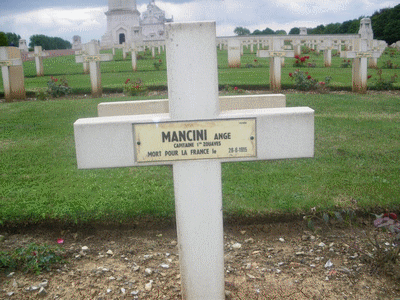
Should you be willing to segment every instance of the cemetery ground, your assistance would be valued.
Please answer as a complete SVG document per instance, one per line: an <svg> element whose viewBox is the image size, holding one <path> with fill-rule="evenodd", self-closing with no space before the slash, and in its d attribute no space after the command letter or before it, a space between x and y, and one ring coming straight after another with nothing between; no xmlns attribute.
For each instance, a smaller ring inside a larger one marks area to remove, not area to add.
<svg viewBox="0 0 400 300"><path fill-rule="evenodd" d="M399 212L400 162L398 92L360 95L344 92L317 94L291 92L287 94L287 106L308 106L315 109L315 157L311 159L268 161L223 164L222 174L225 227L225 270L226 291L231 299L395 299L399 296L399 261L384 263L368 239L374 237L373 216L369 213ZM14 275L7 277L8 272L1 273L0 298L8 299L7 293L14 293L11 299L33 299L38 297L68 299L179 299L180 291L179 264L174 218L173 184L171 166L89 170L77 170L72 125L77 118L97 116L97 104L101 102L140 99L141 97L119 97L95 99L83 96L44 101L26 101L1 104L1 187L0 234L5 237L0 243L0 251L10 251L36 243L40 245L58 245L56 240L61 239L66 262L52 265L50 273L45 271L38 275L17 270ZM393 249L389 235L379 231L379 245L388 251ZM151 98L167 97L165 92L152 92ZM45 295L38 296L40 282L44 285ZM328 223L324 222L324 212L330 216ZM343 221L337 218L337 212L343 217Z"/></svg>
<svg viewBox="0 0 400 300"><path fill-rule="evenodd" d="M100 99L85 98L84 93L90 94L88 74L83 76L81 66L74 67L72 57L63 57L51 64L44 77L34 78L34 64L30 75L28 64L25 73L28 92L47 86L50 76L65 76L74 92L83 94L44 101L24 101L12 103L0 103L0 145L1 153L0 176L0 251L13 251L33 244L62 246L65 262L52 264L50 271L38 275L17 270L13 275L0 274L0 298L29 299L40 297L53 299L179 299L180 291L179 264L174 217L172 168L167 166L89 170L77 170L72 123L79 118L95 117L98 102L166 98L166 93L157 91L166 85L165 69L155 70L151 59L141 60L148 70L135 73L130 72L128 60L102 64L102 78L104 90L121 91L126 78L138 77L154 89L144 96L124 97L105 96ZM386 261L394 250L389 234L374 229L372 213L399 212L400 177L399 92L372 92L362 95L339 91L324 94L287 91L287 107L308 106L315 110L315 156L311 159L224 163L222 169L225 251L225 276L227 296L233 299L395 299L399 297L399 260ZM268 86L268 71L255 65L263 61L247 55L248 62L240 69L229 69L221 64L219 69L220 85L258 88ZM316 72L320 78L331 75L333 88L351 89L351 68L340 68L341 59L336 57L337 68L302 68L308 72ZM380 250L374 249L372 242L376 231ZM283 74L294 69L288 59ZM396 69L384 69L385 76L395 74ZM290 77L283 76L288 88L292 83ZM31 258L38 253L27 253ZM315 56L316 63L323 58Z"/></svg>

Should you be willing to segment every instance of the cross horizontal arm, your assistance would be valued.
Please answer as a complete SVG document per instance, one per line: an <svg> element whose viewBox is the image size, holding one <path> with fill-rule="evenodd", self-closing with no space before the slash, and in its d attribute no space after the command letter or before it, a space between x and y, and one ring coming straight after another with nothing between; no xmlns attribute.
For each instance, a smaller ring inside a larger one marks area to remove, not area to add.
<svg viewBox="0 0 400 300"><path fill-rule="evenodd" d="M283 50L279 51L271 50L258 50L257 53L257 57L294 57L295 55L293 50Z"/></svg>
<svg viewBox="0 0 400 300"><path fill-rule="evenodd" d="M262 160L307 157L312 157L314 153L314 111L306 107L297 107L295 108L285 108L263 109L228 111L220 114L216 120L250 119L254 118L256 126L255 133L255 153L254 157L226 158L218 159L220 162ZM170 161L163 161L139 163L135 160L135 147L138 141L134 138L134 124L172 122L168 114L125 116L82 119L77 120L74 124L76 152L77 154L78 168L83 169L151 165L174 164Z"/></svg>
<svg viewBox="0 0 400 300"><path fill-rule="evenodd" d="M16 59L0 60L0 67L4 67L17 66L21 66L22 64L22 60L18 58Z"/></svg>
<svg viewBox="0 0 400 300"><path fill-rule="evenodd" d="M156 113L169 113L169 99L161 99L159 100L131 101L105 102L98 104L98 117L124 115L153 114ZM271 108L286 107L286 97L282 94L268 94L264 95L234 96L219 96L220 111L232 110L251 109Z"/></svg>

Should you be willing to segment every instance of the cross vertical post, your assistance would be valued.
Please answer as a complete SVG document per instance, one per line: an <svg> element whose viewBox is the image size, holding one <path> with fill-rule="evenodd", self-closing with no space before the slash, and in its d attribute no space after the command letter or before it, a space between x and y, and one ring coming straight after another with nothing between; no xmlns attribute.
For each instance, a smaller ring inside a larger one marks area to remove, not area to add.
<svg viewBox="0 0 400 300"><path fill-rule="evenodd" d="M241 44L240 40L234 39L228 39L228 67L233 68L237 68L241 66L241 51L240 53L241 48Z"/></svg>
<svg viewBox="0 0 400 300"><path fill-rule="evenodd" d="M219 161L213 160L201 161L176 161L173 166L176 214L182 285L182 291L183 299L224 299L224 269L222 199L221 178L221 165ZM167 24L166 37L169 103L170 116L174 120L200 120L215 119L219 113L217 58L215 43L215 22L201 22L185 24Z"/></svg>
<svg viewBox="0 0 400 300"><path fill-rule="evenodd" d="M137 59L136 54L137 48L135 42L133 42L132 41L131 46L129 50L131 52L131 56L132 66L133 71L137 71Z"/></svg>

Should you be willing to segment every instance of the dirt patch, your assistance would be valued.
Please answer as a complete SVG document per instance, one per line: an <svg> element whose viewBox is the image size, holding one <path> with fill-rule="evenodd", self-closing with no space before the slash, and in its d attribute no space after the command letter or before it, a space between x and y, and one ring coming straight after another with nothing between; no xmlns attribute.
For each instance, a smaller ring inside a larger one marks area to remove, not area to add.
<svg viewBox="0 0 400 300"><path fill-rule="evenodd" d="M400 287L393 277L384 276L363 259L367 251L373 252L366 240L367 234L375 229L365 224L343 228L321 227L315 232L310 232L302 221L293 221L288 223L278 223L243 225L225 225L224 241L225 245L225 287L227 298L234 299L393 299L400 296ZM19 271L11 275L0 273L0 299L96 299L181 299L181 287L176 232L173 227L164 228L155 226L151 229L147 228L119 228L74 230L42 229L33 228L14 233L0 232L7 237L0 244L0 251L9 250L34 242L55 245L58 238L63 238L67 256L68 263L40 275L25 274ZM383 246L388 236L381 233L380 238ZM44 282L44 288L39 296L39 284ZM400 268L398 263L392 268Z"/></svg>

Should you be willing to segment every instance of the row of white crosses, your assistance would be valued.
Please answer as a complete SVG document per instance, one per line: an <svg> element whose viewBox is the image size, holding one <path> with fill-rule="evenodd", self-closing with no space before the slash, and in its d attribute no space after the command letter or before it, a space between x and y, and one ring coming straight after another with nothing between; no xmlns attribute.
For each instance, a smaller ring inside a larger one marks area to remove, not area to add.
<svg viewBox="0 0 400 300"><path fill-rule="evenodd" d="M77 120L74 125L77 160L79 169L163 165L173 165L173 173L178 241L182 288L182 298L186 300L225 299L224 288L224 250L221 175L221 162L246 161L306 157L312 157L314 152L314 111L308 107L263 109L245 109L221 111L218 94L218 78L216 44L216 22L198 22L194 23L166 23L167 75L168 79L169 107L168 113L156 113L124 116L104 117ZM182 147L175 149L178 141Z"/></svg>

